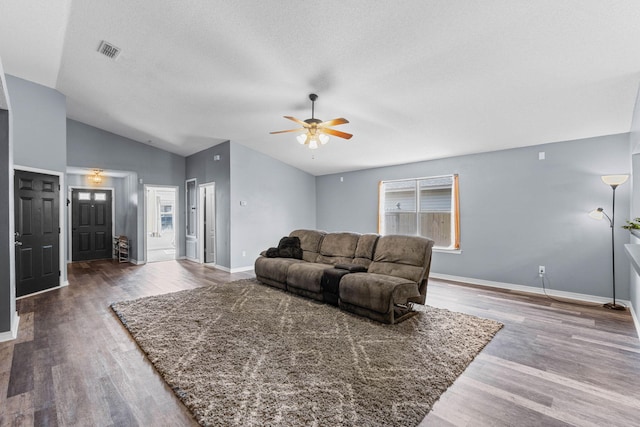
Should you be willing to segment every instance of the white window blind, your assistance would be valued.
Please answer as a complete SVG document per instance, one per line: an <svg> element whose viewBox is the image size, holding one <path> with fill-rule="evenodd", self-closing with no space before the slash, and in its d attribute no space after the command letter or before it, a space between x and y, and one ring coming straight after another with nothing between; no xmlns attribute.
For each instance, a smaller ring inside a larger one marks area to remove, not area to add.
<svg viewBox="0 0 640 427"><path fill-rule="evenodd" d="M379 233L387 234L419 235L430 238L435 241L435 247L453 249L459 249L459 224L457 175L438 176L388 181L381 181L380 186L379 217Z"/></svg>

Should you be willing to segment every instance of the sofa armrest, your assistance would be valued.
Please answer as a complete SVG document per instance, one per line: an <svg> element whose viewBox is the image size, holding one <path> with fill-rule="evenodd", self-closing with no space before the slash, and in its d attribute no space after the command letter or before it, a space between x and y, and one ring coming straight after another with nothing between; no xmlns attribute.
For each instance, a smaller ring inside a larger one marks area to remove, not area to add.
<svg viewBox="0 0 640 427"><path fill-rule="evenodd" d="M352 273L357 272L366 272L367 268L361 265L357 264L336 264L335 267L337 269L346 270Z"/></svg>

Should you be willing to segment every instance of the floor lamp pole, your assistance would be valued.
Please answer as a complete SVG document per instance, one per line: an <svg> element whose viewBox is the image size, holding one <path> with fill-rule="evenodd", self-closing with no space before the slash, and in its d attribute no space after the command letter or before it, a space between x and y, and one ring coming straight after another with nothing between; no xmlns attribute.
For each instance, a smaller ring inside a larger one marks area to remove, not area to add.
<svg viewBox="0 0 640 427"><path fill-rule="evenodd" d="M612 257L612 278L613 298L613 302L604 304L603 306L610 309L615 310L625 310L624 306L616 304L615 285L615 253L614 236L615 202L615 192L618 185L611 185L613 192L612 210L612 214L610 219L611 235Z"/></svg>

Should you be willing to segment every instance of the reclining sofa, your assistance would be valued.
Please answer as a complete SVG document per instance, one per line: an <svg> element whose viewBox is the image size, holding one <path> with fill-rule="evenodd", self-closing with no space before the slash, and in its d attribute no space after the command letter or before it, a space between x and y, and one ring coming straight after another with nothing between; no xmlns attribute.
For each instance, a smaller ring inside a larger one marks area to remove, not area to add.
<svg viewBox="0 0 640 427"><path fill-rule="evenodd" d="M348 232L327 233L323 231L302 229L291 232L289 236L299 238L303 259L267 257L265 251L255 262L256 279L262 283L313 299L336 305L345 310L378 321L390 324L398 323L414 314L407 306L409 302L424 304L426 298L427 282L430 269L433 241L423 237L414 236L363 234ZM328 276L338 277L332 286Z"/></svg>

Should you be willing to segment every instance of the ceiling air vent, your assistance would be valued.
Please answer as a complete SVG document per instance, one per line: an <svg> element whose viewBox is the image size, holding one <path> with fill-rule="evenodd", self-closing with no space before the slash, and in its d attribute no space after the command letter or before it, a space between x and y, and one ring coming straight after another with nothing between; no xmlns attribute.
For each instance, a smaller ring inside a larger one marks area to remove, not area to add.
<svg viewBox="0 0 640 427"><path fill-rule="evenodd" d="M105 41L102 41L98 49L98 52L106 56L111 59L117 59L117 58L121 51L121 49Z"/></svg>

